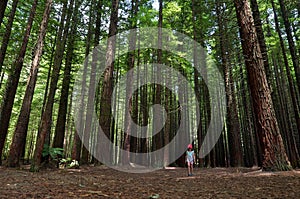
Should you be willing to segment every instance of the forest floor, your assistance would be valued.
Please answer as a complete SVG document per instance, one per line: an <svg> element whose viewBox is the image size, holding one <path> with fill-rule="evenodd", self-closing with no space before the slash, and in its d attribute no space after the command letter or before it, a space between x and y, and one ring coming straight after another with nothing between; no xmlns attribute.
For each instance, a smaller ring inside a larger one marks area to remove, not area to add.
<svg viewBox="0 0 300 199"><path fill-rule="evenodd" d="M287 172L263 172L257 168L221 168L205 169L195 168L193 176L187 178L187 172L185 168L168 168L148 173L136 174L117 171L104 166L94 167L91 166L78 169L67 169L45 170L35 173L29 172L29 168L15 169L9 169L4 167L0 167L0 198L104 198L124 198L128 199L135 198L226 198L299 198L300 194L300 170L296 170Z"/></svg>

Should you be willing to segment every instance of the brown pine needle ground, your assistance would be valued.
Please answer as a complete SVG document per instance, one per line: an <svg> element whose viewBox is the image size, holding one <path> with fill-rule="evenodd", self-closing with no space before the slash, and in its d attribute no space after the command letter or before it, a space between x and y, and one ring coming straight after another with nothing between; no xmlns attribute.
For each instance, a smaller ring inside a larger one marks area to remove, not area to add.
<svg viewBox="0 0 300 199"><path fill-rule="evenodd" d="M94 167L81 167L80 169L44 170L37 173L30 173L28 168L18 169L8 169L4 167L0 167L0 198L95 198L180 198L298 198L300 195L300 170L296 170L287 172L263 172L257 168L221 168L205 169L195 168L194 172L194 176L187 177L187 172L185 168L169 168L149 173L136 174L121 172L104 167L106 166Z"/></svg>

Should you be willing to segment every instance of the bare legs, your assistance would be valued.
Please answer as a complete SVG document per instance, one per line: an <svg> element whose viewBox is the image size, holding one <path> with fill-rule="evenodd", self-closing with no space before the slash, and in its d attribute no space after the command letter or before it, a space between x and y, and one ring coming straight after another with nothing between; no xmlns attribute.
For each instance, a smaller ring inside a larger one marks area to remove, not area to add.
<svg viewBox="0 0 300 199"><path fill-rule="evenodd" d="M188 161L187 163L188 169L188 176L192 176L193 172L193 163L192 163Z"/></svg>

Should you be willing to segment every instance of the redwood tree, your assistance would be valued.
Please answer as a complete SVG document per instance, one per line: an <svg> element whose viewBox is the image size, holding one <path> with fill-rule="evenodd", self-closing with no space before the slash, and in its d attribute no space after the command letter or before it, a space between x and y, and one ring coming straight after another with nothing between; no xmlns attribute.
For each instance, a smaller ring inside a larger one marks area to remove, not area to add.
<svg viewBox="0 0 300 199"><path fill-rule="evenodd" d="M71 75L72 63L74 52L75 39L77 30L78 20L78 9L82 2L78 1L75 6L72 21L71 31L68 40L66 55L66 59L64 71L62 87L59 105L57 123L55 127L55 134L53 142L53 147L56 148L63 148L64 139L65 135L66 123L68 102L69 96L69 91L71 79Z"/></svg>
<svg viewBox="0 0 300 199"><path fill-rule="evenodd" d="M163 117L162 113L159 110L155 109L153 111L153 134L158 133L154 136L153 143L153 151L158 150L162 147L163 143L163 137L162 135L163 131L158 132L158 130L160 129L156 128L162 126L162 121ZM159 0L158 29L158 41L157 58L157 62L158 64L162 64L163 53L162 50L162 30L161 30L163 22L163 0ZM157 84L156 83L154 93L155 91L154 104L161 104L162 100L161 98L162 90L162 86L159 84ZM152 75L157 79L157 83L162 81L161 76L160 67L157 67L157 71ZM155 157L155 164L161 164L159 157Z"/></svg>
<svg viewBox="0 0 300 199"><path fill-rule="evenodd" d="M262 55L260 49L255 27L248 0L234 0L238 23L240 30L240 34L242 43L242 47L245 60L245 63L248 75L248 80L250 88L251 96L253 100L254 112L257 118L257 128L260 141L263 151L263 170L273 170L271 171L287 170L291 169L285 150L280 132L275 113L271 97L270 90L268 85L264 68Z"/></svg>
<svg viewBox="0 0 300 199"><path fill-rule="evenodd" d="M0 119L0 166L1 164L1 160L2 152L5 142L6 136L7 136L10 119L12 111L14 100L16 93L24 60L25 55L32 26L36 11L37 5L38 0L34 0L31 9L26 27L21 47L18 55L12 66L12 72L8 78L4 95L1 106Z"/></svg>
<svg viewBox="0 0 300 199"><path fill-rule="evenodd" d="M284 39L283 39L279 24L279 21L275 7L274 1L272 0L271 1L271 3L274 15L275 28L279 38L280 48L281 46L281 51L283 59L283 62L285 66L287 79L288 80L289 92L293 106L293 110L295 117L298 133L300 132L300 126L299 107L297 103L297 99L294 82L293 79L290 69L289 63L286 50L285 48ZM296 148L290 152L292 153L290 154L294 154L294 156L290 156L290 160L293 167L294 166L298 164L296 158L291 158L297 156L297 148ZM292 133L290 130L286 130L286 134L288 134L288 137L293 137ZM274 67L276 66L275 61L273 61L274 63ZM290 114L286 113L284 113L288 115ZM290 146L288 147L292 147L294 146ZM279 69L274 69L277 70Z"/></svg>
<svg viewBox="0 0 300 199"><path fill-rule="evenodd" d="M52 3L53 0L48 0L46 4L40 28L40 31L37 43L35 49L34 56L26 89L22 104L21 110L19 115L10 149L8 161L8 166L13 167L19 166L19 158L23 151L25 146L28 126L31 107L32 100L36 83L39 64L41 57L43 48L44 38L46 34L46 31L50 12Z"/></svg>
<svg viewBox="0 0 300 199"><path fill-rule="evenodd" d="M137 22L136 18L138 10L138 0L132 0L131 2L132 8L130 20L130 28L135 30L131 30L131 34L129 44L129 54L127 58L127 60L128 70L131 70L129 76L128 74L126 85L126 100L127 100L131 101L125 106L125 122L124 127L125 131L124 146L124 150L127 152L126 157L123 157L123 164L128 164L130 160L129 153L131 148L130 143L131 139L135 139L128 134L132 131L132 127L130 122L131 116L132 111L133 113L132 104L132 98L134 97L129 95L132 93L133 74L133 70L130 69L134 68L135 57L135 53L130 51L136 48L136 38L137 34L135 28L137 28Z"/></svg>
<svg viewBox="0 0 300 199"><path fill-rule="evenodd" d="M80 100L80 105L81 111L79 111L79 115L78 117L79 121L77 121L78 123L78 131L80 132L75 132L74 137L72 152L72 159L76 160L79 162L81 158L81 152L82 142L80 138L78 133L82 132L84 128L84 122L83 115L84 117L83 111L84 113L83 107L85 107L85 100L84 100L86 92L86 84L87 74L88 60L85 60L82 78L81 95L82 93ZM92 27L93 23L92 17L94 8L91 6L89 13L88 32L87 32L85 52L85 57L89 57L88 56L90 52L92 35Z"/></svg>
<svg viewBox="0 0 300 199"><path fill-rule="evenodd" d="M100 120L99 122L102 129L105 135L110 139L111 135L111 114L112 116L111 109L111 102L113 90L113 81L114 61L116 42L114 39L110 39L107 44L106 61L105 68L103 76L103 85L101 94L100 98L101 102L100 109ZM108 37L114 36L117 32L118 14L119 0L112 0L112 7L110 17L110 21ZM108 153L110 152L106 152L104 153ZM111 160L106 160L109 161Z"/></svg>
<svg viewBox="0 0 300 199"><path fill-rule="evenodd" d="M34 154L34 159L30 171L38 171L42 160L42 152L45 144L49 144L50 140L50 133L52 121L52 114L54 103L54 98L56 93L58 78L59 80L59 74L61 67L66 41L69 29L70 19L72 15L73 10L73 6L74 0L71 0L69 10L68 10L66 22L64 26L63 37L57 37L56 49L54 59L54 65L52 70L52 74L51 78L50 87L44 112L43 113L41 121L41 124L37 138L36 146ZM60 30L59 33L60 35Z"/></svg>
<svg viewBox="0 0 300 199"><path fill-rule="evenodd" d="M90 80L88 88L88 101L86 106L87 110L86 111L87 113L91 113L93 108L94 108L92 102L94 99L94 95L96 88L96 83L95 74L97 61L97 54L93 52L92 59L92 64L90 76ZM92 126L92 114L86 114L84 123L84 135L85 145L83 146L82 153L81 164L87 164L89 161L89 142L85 140L90 140L90 133ZM96 12L96 21L95 28L94 33L95 31L94 39L93 43L95 48L99 45L100 36L101 32L100 31L101 25L102 5L102 0L98 0L95 8ZM85 74L87 71L86 64L85 66ZM85 89L84 85L82 85L82 89ZM85 85L86 81L84 80L83 80ZM85 92L82 90L83 94ZM83 78L86 79L86 76Z"/></svg>
<svg viewBox="0 0 300 199"><path fill-rule="evenodd" d="M225 89L226 93L227 113L226 121L227 125L228 133L229 146L230 156L230 166L242 166L242 152L240 130L240 126L238 116L236 100L233 84L232 70L231 66L229 62L230 54L226 48L228 45L228 39L225 37L228 36L226 28L227 28L226 22L222 18L221 12L222 8L220 3L218 1L216 10L218 17L219 34L220 42L220 50L221 54L222 66L224 74Z"/></svg>

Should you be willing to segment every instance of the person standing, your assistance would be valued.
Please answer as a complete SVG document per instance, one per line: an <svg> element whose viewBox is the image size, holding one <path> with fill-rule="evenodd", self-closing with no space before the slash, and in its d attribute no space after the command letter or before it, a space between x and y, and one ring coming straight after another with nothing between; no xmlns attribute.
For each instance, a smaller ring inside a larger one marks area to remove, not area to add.
<svg viewBox="0 0 300 199"><path fill-rule="evenodd" d="M190 145L189 143L188 148L186 152L186 156L185 159L187 164L188 172L188 176L192 176L193 174L193 165L196 159L195 158L195 154L191 143Z"/></svg>

